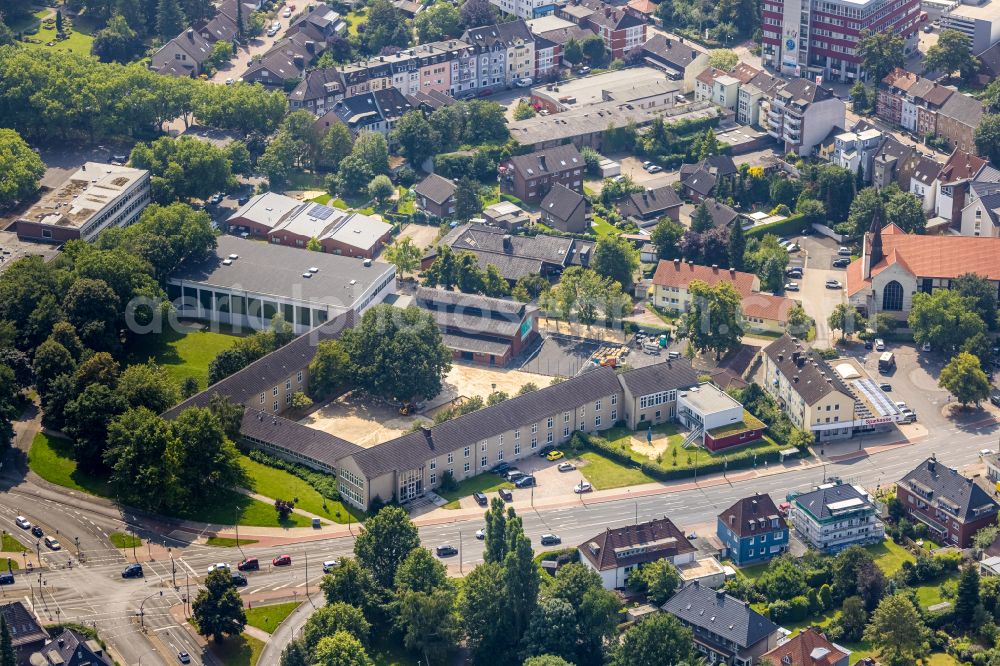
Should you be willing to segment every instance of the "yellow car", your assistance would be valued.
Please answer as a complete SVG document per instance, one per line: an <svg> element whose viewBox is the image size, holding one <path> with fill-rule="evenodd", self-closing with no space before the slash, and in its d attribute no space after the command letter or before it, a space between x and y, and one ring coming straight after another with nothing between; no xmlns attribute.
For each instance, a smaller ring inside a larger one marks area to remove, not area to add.
<svg viewBox="0 0 1000 666"><path fill-rule="evenodd" d="M552 461L558 460L564 456L563 452L556 450L549 452L546 456L547 460Z"/></svg>

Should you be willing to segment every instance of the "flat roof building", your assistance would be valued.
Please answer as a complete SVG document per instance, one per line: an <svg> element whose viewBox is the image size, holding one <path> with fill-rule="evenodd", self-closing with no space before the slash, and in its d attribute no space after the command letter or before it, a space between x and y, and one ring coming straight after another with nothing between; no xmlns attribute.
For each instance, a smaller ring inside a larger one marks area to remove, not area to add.
<svg viewBox="0 0 1000 666"><path fill-rule="evenodd" d="M790 515L794 528L802 539L822 552L835 553L855 544L862 545L881 543L885 535L884 525L878 517L875 506L869 494L860 486L837 483L830 483L817 487L814 491L797 496L791 502Z"/></svg>
<svg viewBox="0 0 1000 666"><path fill-rule="evenodd" d="M143 210L151 201L150 174L145 170L88 161L61 185L47 193L16 221L19 239L58 243L79 239L91 242L105 229L111 226L127 226L135 221Z"/></svg>
<svg viewBox="0 0 1000 666"><path fill-rule="evenodd" d="M672 79L661 70L648 67L637 67L540 86L532 89L532 102L555 113L575 108L584 108L602 102L632 103L640 108L652 108L673 105L677 94L682 90L682 84Z"/></svg>
<svg viewBox="0 0 1000 666"><path fill-rule="evenodd" d="M242 328L265 329L274 315L280 312L296 331L302 333L345 312L361 313L395 291L395 268L390 264L302 250L223 235L219 237L216 252L205 261L185 267L167 279L167 294L177 307L179 316L218 322Z"/></svg>
<svg viewBox="0 0 1000 666"><path fill-rule="evenodd" d="M971 52L975 54L985 51L1000 40L1000 2L988 2L978 5L959 3L943 13L940 18L942 30L949 29L955 30L969 37L971 44Z"/></svg>

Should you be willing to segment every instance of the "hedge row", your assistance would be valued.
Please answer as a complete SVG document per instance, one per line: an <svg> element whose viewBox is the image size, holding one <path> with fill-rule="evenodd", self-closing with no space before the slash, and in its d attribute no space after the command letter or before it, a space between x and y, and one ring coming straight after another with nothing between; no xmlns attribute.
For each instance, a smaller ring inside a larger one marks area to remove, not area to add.
<svg viewBox="0 0 1000 666"><path fill-rule="evenodd" d="M302 465L294 463L269 455L258 449L250 449L247 453L248 457L258 463L285 471L305 481L324 497L337 502L340 498L335 479L332 475L317 471Z"/></svg>
<svg viewBox="0 0 1000 666"><path fill-rule="evenodd" d="M761 237L767 234L772 234L777 236L798 234L803 232L807 228L808 224L805 217L796 213L784 220L754 227L745 232L746 237Z"/></svg>

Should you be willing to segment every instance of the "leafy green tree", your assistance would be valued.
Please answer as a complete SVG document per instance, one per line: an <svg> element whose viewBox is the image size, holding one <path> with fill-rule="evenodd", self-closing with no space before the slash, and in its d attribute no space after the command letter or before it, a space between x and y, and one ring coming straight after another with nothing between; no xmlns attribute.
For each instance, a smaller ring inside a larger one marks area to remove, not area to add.
<svg viewBox="0 0 1000 666"><path fill-rule="evenodd" d="M367 617L371 617L374 609L378 602L378 597L376 593L376 584L369 569L362 566L356 558L341 558L341 560L321 581L320 586L328 605L340 602L363 609Z"/></svg>
<svg viewBox="0 0 1000 666"><path fill-rule="evenodd" d="M606 62L609 55L603 39L595 34L586 36L581 42L580 45L583 54L592 65L601 66Z"/></svg>
<svg viewBox="0 0 1000 666"><path fill-rule="evenodd" d="M399 143L400 151L414 167L418 167L428 158L432 156L437 152L441 139L440 135L436 132L421 110L414 110L403 115L392 130L392 137ZM439 5L443 7L447 7L457 15L457 11L449 5ZM422 13L423 16L434 9L432 9Z"/></svg>
<svg viewBox="0 0 1000 666"><path fill-rule="evenodd" d="M647 598L659 607L666 602L680 586L681 580L679 572L673 564L667 559L660 559L632 571L628 580L629 588L646 594Z"/></svg>
<svg viewBox="0 0 1000 666"><path fill-rule="evenodd" d="M216 192L225 190L232 183L231 163L223 150L207 142L190 137L163 137L149 144L138 143L133 150L129 161L133 167L151 170L151 182L154 198L158 203L167 204L176 199L188 200L192 198L205 199Z"/></svg>
<svg viewBox="0 0 1000 666"><path fill-rule="evenodd" d="M902 592L884 598L873 614L863 636L878 648L881 660L889 666L902 666L916 663L929 652L928 637L928 629L912 601Z"/></svg>
<svg viewBox="0 0 1000 666"><path fill-rule="evenodd" d="M851 87L849 92L852 102L852 106L855 113L862 114L870 112L872 108L872 97L875 91L870 91L863 81L859 80Z"/></svg>
<svg viewBox="0 0 1000 666"><path fill-rule="evenodd" d="M571 563L560 568L548 591L548 597L566 601L575 609L577 617L577 652L576 663L585 666L603 663L604 643L615 631L619 606L616 595L603 588L600 577L596 572L578 563Z"/></svg>
<svg viewBox="0 0 1000 666"><path fill-rule="evenodd" d="M970 305L991 331L997 326L997 294L995 289L988 280L973 273L966 273L961 275L951 283L951 289L970 299Z"/></svg>
<svg viewBox="0 0 1000 666"><path fill-rule="evenodd" d="M170 423L173 436L168 453L176 463L176 477L175 490L182 490L182 498L176 503L189 508L215 501L216 496L225 489L245 484L248 480L239 462L239 455L233 442L227 437L222 424L217 416L208 408L188 408L183 411Z"/></svg>
<svg viewBox="0 0 1000 666"><path fill-rule="evenodd" d="M426 43L443 40L452 37L458 37L462 31L461 27L462 19L458 8L448 3L436 3L418 14L414 22L415 29L420 43Z"/></svg>
<svg viewBox="0 0 1000 666"><path fill-rule="evenodd" d="M525 120L536 116L536 112L534 108L527 100L521 99L516 106L513 114L514 120Z"/></svg>
<svg viewBox="0 0 1000 666"><path fill-rule="evenodd" d="M485 664L490 663L507 648L509 639L503 617L498 617L496 611L497 600L503 598L505 592L504 571L502 565L497 562L487 562L474 568L465 580L459 604L468 645L476 664Z"/></svg>
<svg viewBox="0 0 1000 666"><path fill-rule="evenodd" d="M524 662L523 666L573 666L573 663L559 656L548 654L528 658Z"/></svg>
<svg viewBox="0 0 1000 666"><path fill-rule="evenodd" d="M884 31L866 31L858 42L858 53L862 59L866 80L878 83L894 68L903 66L905 59L903 38L894 31L888 30Z"/></svg>
<svg viewBox="0 0 1000 666"><path fill-rule="evenodd" d="M493 24L498 22L499 17L495 7L486 0L466 0L461 6L460 11L462 26L465 28L474 28Z"/></svg>
<svg viewBox="0 0 1000 666"><path fill-rule="evenodd" d="M375 581L381 586L387 588L392 585L399 567L413 549L419 547L420 543L416 528L405 511L397 506L386 506L376 514L368 518L364 523L364 530L355 541L354 551L359 563L370 571Z"/></svg>
<svg viewBox="0 0 1000 666"><path fill-rule="evenodd" d="M411 30L404 16L387 0L373 0L368 6L368 13L364 31L361 36L362 46L364 53L372 55L377 54L387 47L395 47L404 48L410 45L412 38Z"/></svg>
<svg viewBox="0 0 1000 666"><path fill-rule="evenodd" d="M179 402L180 397L177 385L163 367L151 364L134 364L127 367L120 375L117 382L117 390L130 408L146 407L154 414L162 413Z"/></svg>
<svg viewBox="0 0 1000 666"><path fill-rule="evenodd" d="M454 215L457 220L465 221L480 214L483 208L482 202L479 196L478 187L475 182L467 176L463 176L456 184L456 188L454 196L455 207L455 211Z"/></svg>
<svg viewBox="0 0 1000 666"><path fill-rule="evenodd" d="M313 651L322 639L339 631L347 632L363 645L368 644L371 631L371 627L360 608L338 601L319 608L308 618L302 630L302 637L306 651Z"/></svg>
<svg viewBox="0 0 1000 666"><path fill-rule="evenodd" d="M6 207L37 192L39 182L45 171L45 166L39 157L14 129L0 129L0 207Z"/></svg>
<svg viewBox="0 0 1000 666"><path fill-rule="evenodd" d="M991 387L989 379L981 367L979 358L967 352L959 352L945 365L940 374L939 385L953 394L963 407L973 402L978 406L981 401L989 397Z"/></svg>
<svg viewBox="0 0 1000 666"><path fill-rule="evenodd" d="M850 546L838 553L834 560L832 570L832 584L835 596L841 599L858 594L858 575L860 570L869 564L874 564L873 559L870 553L860 546Z"/></svg>
<svg viewBox="0 0 1000 666"><path fill-rule="evenodd" d="M630 289L634 281L634 276L639 267L639 255L633 245L625 239L615 236L606 236L599 239L594 249L590 265L591 269L600 275L618 283L626 289Z"/></svg>
<svg viewBox="0 0 1000 666"><path fill-rule="evenodd" d="M852 238L859 238L870 229L873 221L877 216L881 221L886 219L884 199L879 191L872 186L859 191L850 206L850 210L847 222L849 234Z"/></svg>
<svg viewBox="0 0 1000 666"><path fill-rule="evenodd" d="M379 174L372 179L368 185L368 194L371 199L383 203L388 201L396 191L389 177L383 174Z"/></svg>
<svg viewBox="0 0 1000 666"><path fill-rule="evenodd" d="M987 113L982 116L974 134L977 154L988 158L994 166L1000 165L1000 114L992 113Z"/></svg>
<svg viewBox="0 0 1000 666"><path fill-rule="evenodd" d="M91 53L96 56L103 62L113 62L128 63L142 51L142 40L121 14L116 13L108 21L105 27L96 33L91 48Z"/></svg>
<svg viewBox="0 0 1000 666"><path fill-rule="evenodd" d="M420 653L429 666L447 663L447 658L452 652L462 636L461 620L456 609L456 594L449 586L426 592L408 591L403 594L399 602L399 622L404 628L404 645L410 650Z"/></svg>
<svg viewBox="0 0 1000 666"><path fill-rule="evenodd" d="M158 0L156 20L156 27L157 35L165 40L171 39L180 33L184 28L186 24L186 19L180 5L179 0Z"/></svg>
<svg viewBox="0 0 1000 666"><path fill-rule="evenodd" d="M953 290L939 290L930 294L919 292L913 296L911 309L907 320L917 343L922 345L928 342L933 348L947 353L957 351L964 341L986 331L986 325L976 312L974 300Z"/></svg>
<svg viewBox="0 0 1000 666"><path fill-rule="evenodd" d="M128 504L154 512L162 509L172 494L173 474L167 455L172 436L170 426L155 413L144 407L128 410L108 424L107 447L104 453L104 462L111 470L110 481L117 498Z"/></svg>
<svg viewBox="0 0 1000 666"><path fill-rule="evenodd" d="M847 219L849 210L854 197L855 177L849 170L834 164L823 164L810 173L809 192L823 204L829 216L829 220L835 224L839 224Z"/></svg>
<svg viewBox="0 0 1000 666"><path fill-rule="evenodd" d="M394 265L397 270L397 275L401 277L408 273L414 273L419 267L423 252L416 246L411 237L404 237L398 239L391 245L387 247L383 253L383 259Z"/></svg>
<svg viewBox="0 0 1000 666"><path fill-rule="evenodd" d="M217 643L222 642L226 635L234 636L241 634L246 624L246 617L239 594L228 571L222 568L209 573L204 583L205 587L199 591L193 602L192 611L199 633L204 636L211 637Z"/></svg>
<svg viewBox="0 0 1000 666"><path fill-rule="evenodd" d="M840 630L843 640L851 642L861 640L868 622L868 615L862 598L855 595L845 599L843 603L840 616L837 620L837 625Z"/></svg>
<svg viewBox="0 0 1000 666"><path fill-rule="evenodd" d="M54 380L59 376L73 373L76 367L76 363L73 357L65 347L54 340L46 340L37 349L33 364L33 371L35 382L40 394L44 397L49 391Z"/></svg>
<svg viewBox="0 0 1000 666"><path fill-rule="evenodd" d="M898 191L890 194L884 208L886 224L894 224L907 233L923 233L926 227L926 218L920 200L915 196L907 192Z"/></svg>
<svg viewBox="0 0 1000 666"><path fill-rule="evenodd" d="M349 633L345 631L338 631L331 635L323 637L317 645L311 662L311 666L374 666L374 662L370 658L361 642Z"/></svg>
<svg viewBox="0 0 1000 666"><path fill-rule="evenodd" d="M923 63L926 71L940 72L946 76L950 76L957 71L963 80L967 80L976 73L979 65L978 59L971 53L971 41L968 36L954 29L947 29L941 31L935 44L929 47L923 58Z"/></svg>
<svg viewBox="0 0 1000 666"><path fill-rule="evenodd" d="M506 514L504 501L498 497L494 497L485 515L484 540L484 553L483 557L485 562L503 563L508 551L508 546L506 538Z"/></svg>
<svg viewBox="0 0 1000 666"><path fill-rule="evenodd" d="M544 655L552 655L565 660L575 659L576 651L577 617L574 609L566 600L545 598L540 601L532 614L522 642L522 653L529 658Z"/></svg>
<svg viewBox="0 0 1000 666"><path fill-rule="evenodd" d="M739 219L736 219L729 228L728 245L728 250L729 266L736 270L742 271L744 267L744 257L746 250L746 240L744 231Z"/></svg>
<svg viewBox="0 0 1000 666"><path fill-rule="evenodd" d="M294 167L296 160L302 151L300 144L287 132L283 130L277 133L273 139L269 141L263 153L258 159L257 166L259 171L267 177L269 185L273 188L278 188L285 183L289 173Z"/></svg>
<svg viewBox="0 0 1000 666"><path fill-rule="evenodd" d="M395 589L398 595L410 591L414 592L429 593L436 589L449 585L446 567L432 555L426 548L416 547L405 557L397 570L395 578Z"/></svg>
<svg viewBox="0 0 1000 666"><path fill-rule="evenodd" d="M162 281L184 263L203 261L215 249L217 242L211 218L207 212L197 210L183 203L175 203L167 206L151 205L145 209L136 223L124 228L118 227L107 229L98 237L97 244L101 249L119 250L145 261L152 267L152 274L155 279Z"/></svg>
<svg viewBox="0 0 1000 666"><path fill-rule="evenodd" d="M841 340L845 339L850 335L864 331L867 324L866 318L859 313L855 307L848 304L841 303L835 306L828 318L827 323L831 329L841 331Z"/></svg>
<svg viewBox="0 0 1000 666"><path fill-rule="evenodd" d="M691 343L696 350L703 352L709 350L715 351L717 360L725 353L739 346L743 334L740 296L730 283L724 282L711 286L696 279L688 286L691 297L691 306L685 316L684 325Z"/></svg>
<svg viewBox="0 0 1000 666"><path fill-rule="evenodd" d="M317 159L317 163L321 166L337 170L343 159L351 153L353 145L353 139L347 126L342 123L333 123L320 139Z"/></svg>
<svg viewBox="0 0 1000 666"><path fill-rule="evenodd" d="M230 86L207 85L198 87L193 98L193 111L199 122L208 126L236 131L246 136L252 133L268 135L275 131L285 117L288 106L287 98L281 90L269 91L259 84L237 82Z"/></svg>
<svg viewBox="0 0 1000 666"><path fill-rule="evenodd" d="M684 227L677 222L668 217L665 217L660 219L654 227L651 236L651 241L657 249L658 259L665 259L669 260L679 256L677 245L685 231Z"/></svg>
<svg viewBox="0 0 1000 666"><path fill-rule="evenodd" d="M124 401L113 389L103 384L93 383L88 386L66 405L65 414L65 431L74 441L74 456L80 468L93 471L101 468L103 455L107 442L107 434L109 423L126 409Z"/></svg>
<svg viewBox="0 0 1000 666"><path fill-rule="evenodd" d="M571 38L563 45L562 59L574 67L583 61L584 55L580 41L575 38Z"/></svg>
<svg viewBox="0 0 1000 666"><path fill-rule="evenodd" d="M510 137L505 116L505 108L496 102L490 102L483 100L472 100L465 103L467 117L464 126L464 141L473 145L479 145L489 143L505 143Z"/></svg>
<svg viewBox="0 0 1000 666"><path fill-rule="evenodd" d="M533 559L533 552L530 540L524 533L522 519L510 509L506 524L505 537L507 545L507 553L503 561L505 584L505 612L510 633L509 637L513 645L519 643L528 626L529 620L536 606L540 583L538 568Z"/></svg>
<svg viewBox="0 0 1000 666"><path fill-rule="evenodd" d="M799 199L796 205L795 210L796 214L802 215L808 224L825 223L826 213L825 208L821 202L811 198Z"/></svg>
<svg viewBox="0 0 1000 666"><path fill-rule="evenodd" d="M509 284L497 267L493 264L489 264L483 274L483 291L484 295L496 298L505 298L509 296L511 292Z"/></svg>
<svg viewBox="0 0 1000 666"><path fill-rule="evenodd" d="M800 304L796 302L792 306L787 315L787 325L789 333L796 337L804 338L814 323L812 319Z"/></svg>
<svg viewBox="0 0 1000 666"><path fill-rule="evenodd" d="M739 58L735 51L728 49L712 49L709 53L709 66L728 72L733 70L739 62Z"/></svg>
<svg viewBox="0 0 1000 666"><path fill-rule="evenodd" d="M772 561L765 572L761 575L757 582L757 589L769 600L790 599L794 597L806 594L808 587L804 570L795 560L789 557L781 557Z"/></svg>
<svg viewBox="0 0 1000 666"><path fill-rule="evenodd" d="M696 650L691 630L681 624L679 620L669 613L660 613L631 627L623 634L621 642L614 650L610 662L612 666L657 666L661 664L680 664L697 663L701 658Z"/></svg>

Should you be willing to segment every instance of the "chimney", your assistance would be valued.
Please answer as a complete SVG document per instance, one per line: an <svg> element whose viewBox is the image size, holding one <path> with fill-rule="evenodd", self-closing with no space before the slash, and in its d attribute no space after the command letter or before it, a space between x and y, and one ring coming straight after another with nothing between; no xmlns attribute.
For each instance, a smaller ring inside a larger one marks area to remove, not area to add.
<svg viewBox="0 0 1000 666"><path fill-rule="evenodd" d="M927 466L929 472L935 472L936 462L936 458L933 454L928 461Z"/></svg>
<svg viewBox="0 0 1000 666"><path fill-rule="evenodd" d="M296 67L300 68L304 68L304 59L302 55L297 54L293 56L293 61Z"/></svg>
<svg viewBox="0 0 1000 666"><path fill-rule="evenodd" d="M187 34L189 38L193 38L194 30L194 29L189 27L186 31L186 35Z"/></svg>
<svg viewBox="0 0 1000 666"><path fill-rule="evenodd" d="M680 262L680 260L679 258L675 258L673 261L673 262L675 266L679 266Z"/></svg>
<svg viewBox="0 0 1000 666"><path fill-rule="evenodd" d="M672 45L672 41L668 36L665 41L667 47L671 47Z"/></svg>
<svg viewBox="0 0 1000 666"><path fill-rule="evenodd" d="M544 154L539 156L539 162L541 170L543 171L547 170L546 163L546 158Z"/></svg>
<svg viewBox="0 0 1000 666"><path fill-rule="evenodd" d="M421 423L420 428L421 431L424 435L429 445L433 448L433 442L431 430L430 426L425 423Z"/></svg>
<svg viewBox="0 0 1000 666"><path fill-rule="evenodd" d="M64 639L65 638L59 637L57 641L58 645L60 648L64 647L65 642Z"/></svg>
<svg viewBox="0 0 1000 666"><path fill-rule="evenodd" d="M716 590L716 594L717 600L722 600L725 598L726 594L723 590L719 589L721 590Z"/></svg>
<svg viewBox="0 0 1000 666"><path fill-rule="evenodd" d="M719 264L712 264L712 267L713 271L718 271L719 266L717 265Z"/></svg>
<svg viewBox="0 0 1000 666"><path fill-rule="evenodd" d="M503 247L505 252L512 252L512 236L509 234L505 234L503 237Z"/></svg>
<svg viewBox="0 0 1000 666"><path fill-rule="evenodd" d="M735 516L731 514L729 517L730 526L734 526L735 520Z"/></svg>
<svg viewBox="0 0 1000 666"><path fill-rule="evenodd" d="M736 273L736 269L735 268L731 268L729 269L731 277L735 277Z"/></svg>
<svg viewBox="0 0 1000 666"><path fill-rule="evenodd" d="M700 582L699 580L696 580L693 582L693 586L697 588L700 587Z"/></svg>
<svg viewBox="0 0 1000 666"><path fill-rule="evenodd" d="M305 47L308 52L312 54L316 53L315 52L315 42L311 40L309 40L305 42Z"/></svg>
<svg viewBox="0 0 1000 666"><path fill-rule="evenodd" d="M754 498L751 502L751 506L752 510L753 513L757 513L758 507L758 500Z"/></svg>

